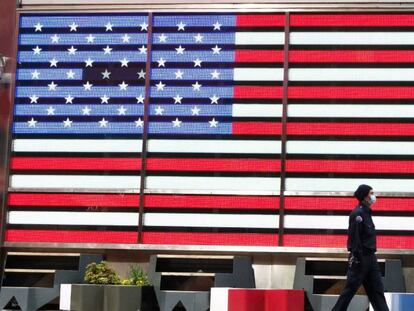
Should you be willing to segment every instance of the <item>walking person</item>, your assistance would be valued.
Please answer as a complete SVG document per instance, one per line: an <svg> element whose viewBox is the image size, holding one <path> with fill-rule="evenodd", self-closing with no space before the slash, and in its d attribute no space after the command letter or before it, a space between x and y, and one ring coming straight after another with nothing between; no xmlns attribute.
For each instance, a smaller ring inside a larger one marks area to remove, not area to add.
<svg viewBox="0 0 414 311"><path fill-rule="evenodd" d="M372 187L362 183L353 194L360 203L352 211L349 217L348 239L347 246L349 253L347 279L346 284L339 297L332 311L346 311L350 302L360 286L362 284L375 311L389 311L384 295L384 289L381 278L381 274L378 262L375 254L376 250L376 233L374 224L371 216L372 212L371 207L376 200Z"/></svg>

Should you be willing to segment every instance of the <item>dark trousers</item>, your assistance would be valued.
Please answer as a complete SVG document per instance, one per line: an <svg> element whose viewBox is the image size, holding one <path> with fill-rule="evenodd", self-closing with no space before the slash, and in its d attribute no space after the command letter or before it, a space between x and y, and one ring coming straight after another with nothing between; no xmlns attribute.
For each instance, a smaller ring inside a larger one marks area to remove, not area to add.
<svg viewBox="0 0 414 311"><path fill-rule="evenodd" d="M384 296L384 289L381 278L381 274L378 262L375 254L366 254L362 256L360 263L356 265L354 264L348 269L346 285L342 291L339 298L332 311L346 311L350 302L360 286L362 284L375 311L389 311Z"/></svg>

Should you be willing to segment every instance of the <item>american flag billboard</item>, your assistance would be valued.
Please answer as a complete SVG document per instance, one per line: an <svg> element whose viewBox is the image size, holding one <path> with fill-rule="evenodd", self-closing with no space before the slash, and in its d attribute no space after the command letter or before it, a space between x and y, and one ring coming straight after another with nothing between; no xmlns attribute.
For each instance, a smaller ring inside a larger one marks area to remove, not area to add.
<svg viewBox="0 0 414 311"><path fill-rule="evenodd" d="M357 202L350 195L360 183L367 183L382 195L374 207L380 248L413 248L412 214L414 210L413 145L414 15L409 14L269 13L199 13L103 14L21 14L20 19L8 202L7 243L66 243L129 244L344 247L348 213Z"/></svg>

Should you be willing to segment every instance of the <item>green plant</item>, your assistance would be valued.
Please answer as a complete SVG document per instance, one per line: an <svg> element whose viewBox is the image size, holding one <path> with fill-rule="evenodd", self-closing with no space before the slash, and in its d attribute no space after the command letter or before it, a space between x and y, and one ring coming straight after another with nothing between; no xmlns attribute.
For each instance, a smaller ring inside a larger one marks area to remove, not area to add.
<svg viewBox="0 0 414 311"><path fill-rule="evenodd" d="M84 278L85 281L91 284L101 284L105 285L112 284L121 284L121 280L117 274L113 269L108 267L106 261L102 261L98 264L94 262L87 265Z"/></svg>
<svg viewBox="0 0 414 311"><path fill-rule="evenodd" d="M122 285L128 285L145 286L150 285L150 283L146 274L143 269L139 266L135 265L131 265L130 268L129 274L129 278L127 279L122 280Z"/></svg>

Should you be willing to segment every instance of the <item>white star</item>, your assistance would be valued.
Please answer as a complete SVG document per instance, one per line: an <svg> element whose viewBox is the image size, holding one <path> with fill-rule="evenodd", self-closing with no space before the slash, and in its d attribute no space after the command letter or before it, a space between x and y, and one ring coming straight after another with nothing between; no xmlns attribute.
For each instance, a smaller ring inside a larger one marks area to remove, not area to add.
<svg viewBox="0 0 414 311"><path fill-rule="evenodd" d="M184 49L181 45L177 48L174 49L177 51L177 54L184 54L185 48Z"/></svg>
<svg viewBox="0 0 414 311"><path fill-rule="evenodd" d="M87 40L87 43L93 43L95 39L95 38L92 34L88 34L90 35L84 38Z"/></svg>
<svg viewBox="0 0 414 311"><path fill-rule="evenodd" d="M55 109L55 107L54 109L51 105L47 110L47 115L54 115Z"/></svg>
<svg viewBox="0 0 414 311"><path fill-rule="evenodd" d="M209 74L211 74L212 75L212 79L219 79L220 74L221 73L216 70L215 70Z"/></svg>
<svg viewBox="0 0 414 311"><path fill-rule="evenodd" d="M215 47L211 48L213 52L213 56L215 54L220 54L220 52L222 48L220 48L216 45Z"/></svg>
<svg viewBox="0 0 414 311"><path fill-rule="evenodd" d="M49 91L56 91L56 89L58 85L56 84L52 81L49 85L48 83Z"/></svg>
<svg viewBox="0 0 414 311"><path fill-rule="evenodd" d="M37 102L39 98L39 97L35 95L31 95L33 96L29 97L30 99L30 103L37 103Z"/></svg>
<svg viewBox="0 0 414 311"><path fill-rule="evenodd" d="M111 52L113 49L114 48L110 48L108 44L104 49L103 47L104 55L109 54L111 54Z"/></svg>
<svg viewBox="0 0 414 311"><path fill-rule="evenodd" d="M41 73L36 70L32 72L31 71L32 79L39 79L40 75L40 74Z"/></svg>
<svg viewBox="0 0 414 311"><path fill-rule="evenodd" d="M160 42L164 42L165 43L168 37L164 35L166 34L162 33L159 37L158 35L159 41Z"/></svg>
<svg viewBox="0 0 414 311"><path fill-rule="evenodd" d="M80 27L74 22L70 25L69 24L70 29L70 32L75 31L76 32L78 27Z"/></svg>
<svg viewBox="0 0 414 311"><path fill-rule="evenodd" d="M164 90L164 88L166 85L167 84L163 84L161 80L157 85L156 83L157 91Z"/></svg>
<svg viewBox="0 0 414 311"><path fill-rule="evenodd" d="M109 122L110 121L105 120L105 118L101 119L103 120L98 121L98 122L101 128L102 127L107 127Z"/></svg>
<svg viewBox="0 0 414 311"><path fill-rule="evenodd" d="M29 119L28 123L27 121L29 127L31 127L35 128L38 121L34 120L33 116L30 121Z"/></svg>
<svg viewBox="0 0 414 311"><path fill-rule="evenodd" d="M93 64L94 60L91 60L90 56L88 59L84 61L85 63L85 67L93 67Z"/></svg>
<svg viewBox="0 0 414 311"><path fill-rule="evenodd" d="M36 46L36 47L32 49L34 53L32 54L37 55L35 54L40 55L40 52L43 50L40 48L38 47L40 46Z"/></svg>
<svg viewBox="0 0 414 311"><path fill-rule="evenodd" d="M122 81L122 82L123 83L119 84L120 90L125 90L126 91L128 86L129 85L124 82L126 81Z"/></svg>
<svg viewBox="0 0 414 311"><path fill-rule="evenodd" d="M200 89L202 85L203 84L199 84L197 80L195 84L192 84L193 90L194 91L200 91Z"/></svg>
<svg viewBox="0 0 414 311"><path fill-rule="evenodd" d="M122 38L123 43L129 43L131 38L132 37L128 36L128 34L125 34Z"/></svg>
<svg viewBox="0 0 414 311"><path fill-rule="evenodd" d="M113 31L112 26L113 28L113 24L112 24L109 22L105 25L106 29L105 31Z"/></svg>
<svg viewBox="0 0 414 311"><path fill-rule="evenodd" d="M86 84L83 84L84 89L85 91L88 90L90 91L93 85L94 84L89 83L89 82L88 80Z"/></svg>
<svg viewBox="0 0 414 311"><path fill-rule="evenodd" d="M165 67L166 60L165 60L161 57L158 61L157 59L158 67Z"/></svg>
<svg viewBox="0 0 414 311"><path fill-rule="evenodd" d="M180 71L182 70L177 70L175 73L175 79L182 79L183 77L184 72Z"/></svg>
<svg viewBox="0 0 414 311"><path fill-rule="evenodd" d="M38 22L35 26L34 24L35 30L35 32L39 31L42 32L42 27L44 26L39 23L41 22Z"/></svg>
<svg viewBox="0 0 414 311"><path fill-rule="evenodd" d="M176 25L178 27L178 31L181 31L179 30L185 31L185 28L186 24L184 24L181 20L180 23Z"/></svg>
<svg viewBox="0 0 414 311"><path fill-rule="evenodd" d="M65 128L67 127L71 127L73 122L74 121L71 121L68 117L67 119L63 121L63 124Z"/></svg>
<svg viewBox="0 0 414 311"><path fill-rule="evenodd" d="M192 115L199 115L200 109L196 106L195 106L190 110L192 111Z"/></svg>
<svg viewBox="0 0 414 311"><path fill-rule="evenodd" d="M69 93L67 97L65 97L66 103L67 104L73 104L74 97L72 97Z"/></svg>
<svg viewBox="0 0 414 311"><path fill-rule="evenodd" d="M158 115L163 115L164 109L160 106L159 106L155 108L155 114Z"/></svg>
<svg viewBox="0 0 414 311"><path fill-rule="evenodd" d="M213 24L213 28L214 26L213 30L221 30L222 23L221 25L217 20L216 23Z"/></svg>
<svg viewBox="0 0 414 311"><path fill-rule="evenodd" d="M60 38L56 33L54 36L50 37L52 41L52 43L59 43Z"/></svg>
<svg viewBox="0 0 414 311"><path fill-rule="evenodd" d="M203 36L199 33L195 36L193 36L195 40L195 42L202 43L202 41L204 37L205 36Z"/></svg>
<svg viewBox="0 0 414 311"><path fill-rule="evenodd" d="M143 44L141 48L138 48L138 49L140 52L140 54L147 54L147 49Z"/></svg>
<svg viewBox="0 0 414 311"><path fill-rule="evenodd" d="M216 118L214 118L210 121L208 121L210 125L210 127L217 127L217 126L219 122L214 119Z"/></svg>
<svg viewBox="0 0 414 311"><path fill-rule="evenodd" d="M177 103L181 104L182 102L183 97L181 97L178 93L174 98L173 96L174 102L174 104L178 104Z"/></svg>
<svg viewBox="0 0 414 311"><path fill-rule="evenodd" d="M109 72L106 68L105 71L101 73L103 75L102 79L110 79L110 76L111 72Z"/></svg>
<svg viewBox="0 0 414 311"><path fill-rule="evenodd" d="M122 60L120 60L121 64L121 67L128 67L128 65L129 61L125 58Z"/></svg>
<svg viewBox="0 0 414 311"><path fill-rule="evenodd" d="M212 100L211 101L211 104L218 104L218 100L221 98L215 95L214 95L208 99Z"/></svg>
<svg viewBox="0 0 414 311"><path fill-rule="evenodd" d="M50 62L50 67L57 67L58 62L59 61L54 58L48 62Z"/></svg>
<svg viewBox="0 0 414 311"><path fill-rule="evenodd" d="M67 79L74 79L75 77L75 72L71 70L65 73L67 74Z"/></svg>
<svg viewBox="0 0 414 311"><path fill-rule="evenodd" d="M105 28L105 31L112 31L112 27L115 26L110 23L112 22L108 22L105 26L106 30Z"/></svg>
<svg viewBox="0 0 414 311"><path fill-rule="evenodd" d="M91 109L87 106L85 106L82 110L83 115L90 115Z"/></svg>
<svg viewBox="0 0 414 311"><path fill-rule="evenodd" d="M137 72L138 75L138 79L145 79L145 72L142 68L141 71Z"/></svg>
<svg viewBox="0 0 414 311"><path fill-rule="evenodd" d="M148 28L148 24L145 22L141 23L139 26L141 27L141 31L142 31L146 30L147 32Z"/></svg>
<svg viewBox="0 0 414 311"><path fill-rule="evenodd" d="M141 103L144 104L145 97L141 94L140 93L139 97L136 97L137 101L137 103Z"/></svg>
<svg viewBox="0 0 414 311"><path fill-rule="evenodd" d="M124 106L121 106L121 107L116 110L118 110L118 114L121 115L125 115L127 110L128 109L124 108Z"/></svg>
<svg viewBox="0 0 414 311"><path fill-rule="evenodd" d="M66 50L69 52L69 55L75 55L75 54L77 50L78 49L74 48L74 46L70 46L72 47Z"/></svg>
<svg viewBox="0 0 414 311"><path fill-rule="evenodd" d="M105 104L104 103L108 104L109 102L110 97L109 97L106 95L102 96L104 97L100 97L101 100L101 104Z"/></svg>
<svg viewBox="0 0 414 311"><path fill-rule="evenodd" d="M137 119L139 120L134 121L134 122L137 128L138 127L143 127L144 121L141 120L141 118Z"/></svg>
<svg viewBox="0 0 414 311"><path fill-rule="evenodd" d="M194 67L201 67L202 60L201 60L198 58L192 62L194 62Z"/></svg>
<svg viewBox="0 0 414 311"><path fill-rule="evenodd" d="M172 121L173 125L173 127L180 127L182 123L182 121L180 121L177 117L176 119Z"/></svg>

